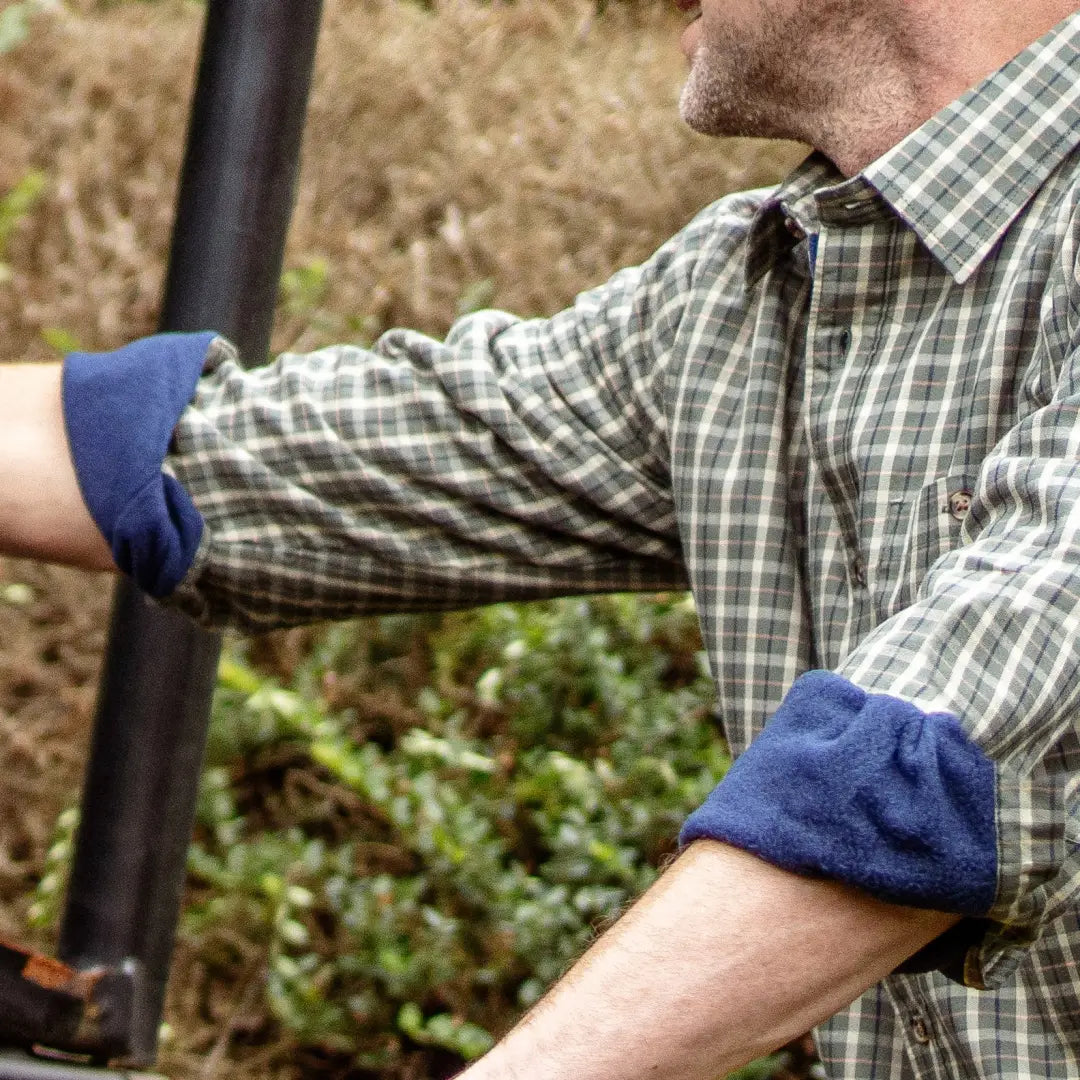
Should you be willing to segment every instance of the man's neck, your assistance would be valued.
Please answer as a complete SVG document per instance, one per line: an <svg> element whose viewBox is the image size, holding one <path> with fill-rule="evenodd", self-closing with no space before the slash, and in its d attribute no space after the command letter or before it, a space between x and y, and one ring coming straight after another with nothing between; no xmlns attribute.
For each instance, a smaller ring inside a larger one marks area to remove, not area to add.
<svg viewBox="0 0 1080 1080"><path fill-rule="evenodd" d="M856 174L939 111L1010 60L1079 7L1075 0L1007 0L929 0L921 5L906 5L905 24L892 39L892 48L882 48L878 64L863 71L863 78L850 82L847 94L836 94L831 108L818 115L805 115L802 137L828 156L846 176Z"/></svg>

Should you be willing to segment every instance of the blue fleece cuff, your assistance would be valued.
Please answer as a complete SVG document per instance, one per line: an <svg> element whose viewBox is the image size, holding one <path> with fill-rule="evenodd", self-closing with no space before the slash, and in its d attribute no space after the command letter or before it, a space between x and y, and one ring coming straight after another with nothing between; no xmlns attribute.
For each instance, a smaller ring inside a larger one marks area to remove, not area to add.
<svg viewBox="0 0 1080 1080"><path fill-rule="evenodd" d="M689 817L679 838L682 845L700 838L717 839L753 853L786 870L844 881L890 902L978 916L987 913L995 899L997 872L994 765L965 733L956 717L945 713L928 714L901 699L867 692L829 672L810 672L796 681L778 711L701 807Z"/></svg>
<svg viewBox="0 0 1080 1080"><path fill-rule="evenodd" d="M71 353L64 361L62 392L67 437L80 488L90 514L110 546L116 566L153 597L160 598L172 593L190 567L202 536L203 520L186 491L161 469L177 420L194 394L214 333L165 334L143 339L111 353Z"/></svg>

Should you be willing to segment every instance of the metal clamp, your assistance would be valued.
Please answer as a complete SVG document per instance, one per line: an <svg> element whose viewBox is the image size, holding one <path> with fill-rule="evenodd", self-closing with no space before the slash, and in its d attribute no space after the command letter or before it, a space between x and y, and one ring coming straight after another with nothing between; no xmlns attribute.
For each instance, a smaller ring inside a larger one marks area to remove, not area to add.
<svg viewBox="0 0 1080 1080"><path fill-rule="evenodd" d="M119 969L104 967L81 971L52 958L0 940L0 1043L28 1047L37 1045L102 1061L125 1057L130 1051L129 1041L140 990L139 966L134 962L126 963Z"/></svg>

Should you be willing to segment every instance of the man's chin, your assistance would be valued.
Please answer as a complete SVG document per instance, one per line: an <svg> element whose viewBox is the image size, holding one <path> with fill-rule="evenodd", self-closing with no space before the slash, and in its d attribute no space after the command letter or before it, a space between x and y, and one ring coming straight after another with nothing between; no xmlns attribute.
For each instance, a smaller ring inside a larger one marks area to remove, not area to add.
<svg viewBox="0 0 1080 1080"><path fill-rule="evenodd" d="M736 100L730 80L714 55L715 51L707 41L702 41L694 49L688 75L680 96L679 111L681 119L694 131L709 136L725 136L733 134L731 103ZM691 29L700 24L699 20L687 29Z"/></svg>
<svg viewBox="0 0 1080 1080"><path fill-rule="evenodd" d="M679 113L683 122L694 131L707 136L720 137L732 134L716 106L714 100L702 93L700 88L691 79L684 85L679 102Z"/></svg>
<svg viewBox="0 0 1080 1080"><path fill-rule="evenodd" d="M792 137L780 133L761 103L752 99L743 85L727 77L714 66L703 63L704 55L703 49L698 55L681 93L679 104L679 115L686 125L700 134L712 137L786 138Z"/></svg>

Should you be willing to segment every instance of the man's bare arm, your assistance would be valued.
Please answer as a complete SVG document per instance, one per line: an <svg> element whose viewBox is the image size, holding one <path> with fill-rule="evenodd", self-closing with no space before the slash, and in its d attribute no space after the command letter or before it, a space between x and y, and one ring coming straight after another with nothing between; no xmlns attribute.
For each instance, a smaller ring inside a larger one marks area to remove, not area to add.
<svg viewBox="0 0 1080 1080"><path fill-rule="evenodd" d="M698 841L500 1044L460 1076L459 1080L716 1080L730 1070L776 1048L837 1011L954 923L957 916L885 904L847 886L795 876L731 847L712 841Z"/></svg>
<svg viewBox="0 0 1080 1080"><path fill-rule="evenodd" d="M0 549L2 553L64 563L95 570L115 568L107 544L91 518L82 499L68 449L61 404L61 368L59 364L0 365Z"/></svg>

